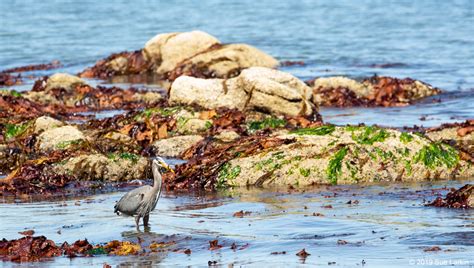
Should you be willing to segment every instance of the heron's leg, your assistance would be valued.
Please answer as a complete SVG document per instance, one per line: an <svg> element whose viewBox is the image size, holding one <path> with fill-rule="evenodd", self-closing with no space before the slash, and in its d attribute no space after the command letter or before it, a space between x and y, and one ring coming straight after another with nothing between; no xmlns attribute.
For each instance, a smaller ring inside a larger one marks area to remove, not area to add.
<svg viewBox="0 0 474 268"><path fill-rule="evenodd" d="M139 227L140 216L136 216L135 219L137 230Z"/></svg>
<svg viewBox="0 0 474 268"><path fill-rule="evenodd" d="M149 221L149 214L146 214L143 218L144 226L149 226L149 223L148 225Z"/></svg>

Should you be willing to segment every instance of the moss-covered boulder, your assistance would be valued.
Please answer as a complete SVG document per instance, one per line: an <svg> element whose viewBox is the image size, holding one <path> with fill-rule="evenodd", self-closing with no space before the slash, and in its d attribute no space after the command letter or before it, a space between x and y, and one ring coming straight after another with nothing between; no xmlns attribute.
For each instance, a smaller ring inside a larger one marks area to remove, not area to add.
<svg viewBox="0 0 474 268"><path fill-rule="evenodd" d="M234 157L220 165L215 171L207 174L214 174L215 178L214 185L220 187L255 185L259 186L280 185L289 185L300 186L316 184L349 184L365 182L417 181L439 179L453 179L470 177L474 176L474 169L472 164L461 159L457 150L449 145L438 142L433 142L422 136L395 130L375 127L358 126L338 127L330 125L313 128L299 129L285 133L280 132L273 138L284 141L275 146L271 146L266 149L251 151L247 150L239 151L240 143L236 142L234 146L226 147L225 152L234 152ZM183 174L192 174L183 170ZM194 161L200 163L199 158Z"/></svg>

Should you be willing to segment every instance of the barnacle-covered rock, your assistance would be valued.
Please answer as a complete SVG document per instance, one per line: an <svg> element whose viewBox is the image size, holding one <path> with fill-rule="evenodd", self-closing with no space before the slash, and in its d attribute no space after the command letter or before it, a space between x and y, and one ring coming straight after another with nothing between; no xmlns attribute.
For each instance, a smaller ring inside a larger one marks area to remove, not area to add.
<svg viewBox="0 0 474 268"><path fill-rule="evenodd" d="M445 124L439 127L428 129L426 132L427 137L435 141L440 141L445 143L450 144L461 150L465 151L474 163L474 120L467 120L463 123Z"/></svg>

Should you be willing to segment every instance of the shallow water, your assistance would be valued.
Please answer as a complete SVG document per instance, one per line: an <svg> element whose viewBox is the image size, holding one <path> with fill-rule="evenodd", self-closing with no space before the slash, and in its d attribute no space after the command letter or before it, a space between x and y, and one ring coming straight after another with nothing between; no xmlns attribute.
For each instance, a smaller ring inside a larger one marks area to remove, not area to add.
<svg viewBox="0 0 474 268"><path fill-rule="evenodd" d="M132 218L116 216L113 212L113 206L123 193L104 194L82 199L49 202L2 204L1 231L3 238L12 239L21 236L16 232L26 229L34 229L37 234L45 235L57 242L87 238L92 243L103 243L113 239L137 241L137 236L148 241L169 239L177 242L168 252L142 257L132 257L57 258L50 262L43 262L44 266L70 265L80 267L87 265L101 265L105 262L114 265L130 265L157 264L173 266L180 265L206 266L209 261L217 261L218 265L250 265L259 263L294 266L303 263L315 265L325 265L335 261L337 266L361 266L363 260L366 267L392 266L397 267L408 266L411 262L434 261L458 261L462 264L474 265L474 211L425 207L422 202L435 198L438 193L444 195L449 187L460 187L462 182L440 182L436 183L359 186L323 186L289 193L287 189L239 189L230 194L226 193L198 196L177 196L167 193L163 195L150 219L151 229L144 232L136 232ZM210 251L208 241L218 239L223 248ZM303 247L311 254L304 260L295 255ZM233 217L233 213L241 210L250 211L250 215L239 218ZM425 248L439 246L443 250L436 252L424 252ZM189 255L171 250L188 248L193 252ZM233 242L238 246L236 250L229 249ZM358 200L358 204L346 204L350 200ZM344 240L348 243L340 246L337 240ZM287 254L272 255L271 252L283 252ZM312 216L320 212L325 216ZM13 264L2 263L7 267ZM329 205L333 208L323 208Z"/></svg>
<svg viewBox="0 0 474 268"><path fill-rule="evenodd" d="M332 117L341 114L348 114L347 110L323 109L321 114L330 116L325 121L339 124L358 123L378 124L395 126L416 125L432 126L445 122L461 121L474 117L474 60L474 2L469 0L459 1L300 1L296 3L289 1L207 1L197 4L192 1L165 2L134 1L133 6L127 1L36 1L32 0L24 1L2 0L0 4L2 14L0 21L0 69L59 60L63 63L65 67L55 70L37 72L44 75L59 71L76 73L111 53L142 48L145 42L158 33L199 29L213 34L223 42L244 42L255 46L282 60L302 60L306 62L306 66L293 66L282 68L303 79L310 79L317 76L346 75L357 78L376 74L419 79L450 92L456 92L454 99L448 98L440 104L428 103L406 108L350 109L351 115ZM427 117L427 121L420 120L421 115Z"/></svg>

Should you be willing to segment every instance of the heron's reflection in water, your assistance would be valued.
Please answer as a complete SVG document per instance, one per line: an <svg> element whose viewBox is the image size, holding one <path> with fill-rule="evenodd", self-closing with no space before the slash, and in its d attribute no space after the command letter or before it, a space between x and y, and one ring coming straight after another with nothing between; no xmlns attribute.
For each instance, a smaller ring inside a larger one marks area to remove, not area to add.
<svg viewBox="0 0 474 268"><path fill-rule="evenodd" d="M132 255L123 257L123 260L116 267L156 267L167 257L168 253L176 248L177 243L171 242L174 241L184 240L177 235L166 235L151 231L151 227L145 227L143 231L134 229L122 232L121 235L124 241L129 241L140 245L144 254ZM154 250L150 250L150 245L154 243L162 243L170 246Z"/></svg>

